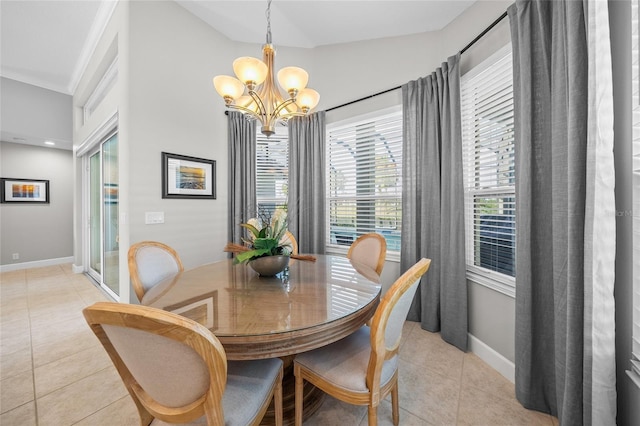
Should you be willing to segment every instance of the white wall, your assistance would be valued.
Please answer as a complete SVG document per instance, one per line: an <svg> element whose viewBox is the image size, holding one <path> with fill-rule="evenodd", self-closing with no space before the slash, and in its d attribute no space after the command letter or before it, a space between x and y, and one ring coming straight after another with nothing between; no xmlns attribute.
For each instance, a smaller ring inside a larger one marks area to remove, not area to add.
<svg viewBox="0 0 640 426"><path fill-rule="evenodd" d="M223 248L226 243L227 203L227 124L224 105L213 88L212 79L215 75L230 72L231 63L239 54L237 46L174 2L131 2L130 63L130 87L129 92L131 133L130 160L130 243L149 239L163 241L176 249L187 268L225 258ZM216 199L162 199L161 174L161 155L162 151L176 154L208 159L216 161ZM165 223L156 225L144 224L145 212L164 212Z"/></svg>

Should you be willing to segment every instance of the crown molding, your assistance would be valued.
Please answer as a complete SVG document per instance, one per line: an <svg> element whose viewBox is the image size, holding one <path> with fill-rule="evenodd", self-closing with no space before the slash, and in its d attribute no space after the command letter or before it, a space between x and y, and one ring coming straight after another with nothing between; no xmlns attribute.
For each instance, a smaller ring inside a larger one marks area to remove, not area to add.
<svg viewBox="0 0 640 426"><path fill-rule="evenodd" d="M79 83L100 40L114 12L119 0L103 0L97 13L89 34L86 40L79 58L67 88L67 92L73 95L75 92Z"/></svg>

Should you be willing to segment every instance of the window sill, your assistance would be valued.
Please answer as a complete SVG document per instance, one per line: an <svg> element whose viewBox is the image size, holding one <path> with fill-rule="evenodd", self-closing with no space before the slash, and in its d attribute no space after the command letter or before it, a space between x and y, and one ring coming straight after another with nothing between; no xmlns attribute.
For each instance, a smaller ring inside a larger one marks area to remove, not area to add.
<svg viewBox="0 0 640 426"><path fill-rule="evenodd" d="M515 294L516 290L515 285L515 278L504 276L501 273L499 277L493 276L498 274L483 272L485 271L477 271L468 269L466 274L467 280L477 284L482 285L495 291L503 294L512 298L515 298Z"/></svg>

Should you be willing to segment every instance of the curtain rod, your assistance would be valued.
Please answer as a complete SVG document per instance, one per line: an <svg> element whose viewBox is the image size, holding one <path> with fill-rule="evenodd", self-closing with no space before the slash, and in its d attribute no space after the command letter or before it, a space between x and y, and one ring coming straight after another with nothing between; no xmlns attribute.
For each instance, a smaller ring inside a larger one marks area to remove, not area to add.
<svg viewBox="0 0 640 426"><path fill-rule="evenodd" d="M462 54L464 53L472 46L494 27L508 15L506 11L487 27L477 36L459 52ZM402 86L399 86L389 89L373 94L364 97L359 99L355 100L336 106L329 108L325 110L327 112L353 104L358 102L372 98L395 90L401 89Z"/></svg>

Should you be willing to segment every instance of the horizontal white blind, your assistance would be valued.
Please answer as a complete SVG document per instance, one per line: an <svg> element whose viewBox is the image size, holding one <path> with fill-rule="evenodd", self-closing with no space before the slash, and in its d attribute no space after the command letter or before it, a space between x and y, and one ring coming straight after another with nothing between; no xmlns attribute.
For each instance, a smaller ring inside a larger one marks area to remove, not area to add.
<svg viewBox="0 0 640 426"><path fill-rule="evenodd" d="M511 46L508 45L461 78L461 103L463 146L463 161L465 196L467 269L476 274L484 274L493 278L502 276L515 277L515 174L512 61Z"/></svg>
<svg viewBox="0 0 640 426"><path fill-rule="evenodd" d="M353 122L346 125L335 124L327 129L327 191L327 215L328 221L327 246L349 246L358 236L370 232L378 232L387 239L387 252L399 252L402 210L402 112L398 111Z"/></svg>
<svg viewBox="0 0 640 426"><path fill-rule="evenodd" d="M269 218L277 207L284 207L287 205L288 189L288 134L285 128L278 128L277 133L268 138L261 134L257 137L256 160L256 195L258 207L258 212L267 214Z"/></svg>
<svg viewBox="0 0 640 426"><path fill-rule="evenodd" d="M632 73L633 109L632 113L633 121L633 167L633 174L632 178L633 194L632 208L633 216L632 222L633 234L633 321L631 367L627 372L639 388L640 386L640 26L639 19L640 9L638 0L633 0L631 17L632 23Z"/></svg>

